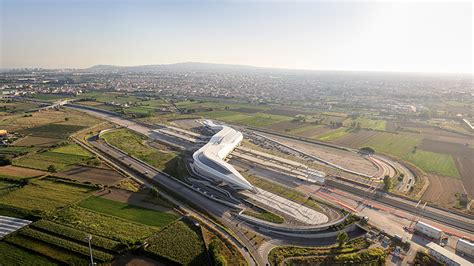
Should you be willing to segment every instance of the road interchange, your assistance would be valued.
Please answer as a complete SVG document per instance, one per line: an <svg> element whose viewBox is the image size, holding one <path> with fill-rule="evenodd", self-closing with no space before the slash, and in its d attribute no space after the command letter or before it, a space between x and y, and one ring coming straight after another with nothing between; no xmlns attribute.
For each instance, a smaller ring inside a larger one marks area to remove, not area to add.
<svg viewBox="0 0 474 266"><path fill-rule="evenodd" d="M415 202L376 191L371 191L362 186L358 187L351 183L330 178L327 184L334 191L346 194L346 197L335 195L330 197L326 195L327 199L336 198L333 196L338 196L341 202L347 201L350 197L347 196L348 193L359 202L374 202L380 206L385 206L385 210L392 208L407 219L416 215L420 215L420 210ZM197 203L201 206L205 206L207 212L216 217L221 221L236 234L241 236L240 241L244 243L242 251L246 252L247 249L256 259L258 265L267 263L266 253L268 251L268 245L258 250L241 234L239 229L228 207L223 206L208 199L190 189L185 189L179 185L170 183L165 185L172 189L185 196L190 200ZM445 225L446 231L454 235L471 237L474 230L474 226L471 219L454 213L429 206L427 206L421 215L423 217L429 221L433 220L440 224ZM125 127L154 139L161 137L153 133L153 129L145 125L142 125L114 114L81 108L81 111L97 116L119 125ZM167 183L170 178L160 174L147 166L141 165L138 162L136 171L141 171L148 172L149 177L156 178L158 182ZM287 241L275 239L270 243L288 244ZM102 148L109 149L114 147L98 147L107 144L94 144L96 149ZM135 158L129 158L124 162L130 164ZM321 192L310 191L307 193L318 193L321 197ZM125 158L124 154L116 155L120 158ZM241 227L247 225L243 224L237 224Z"/></svg>

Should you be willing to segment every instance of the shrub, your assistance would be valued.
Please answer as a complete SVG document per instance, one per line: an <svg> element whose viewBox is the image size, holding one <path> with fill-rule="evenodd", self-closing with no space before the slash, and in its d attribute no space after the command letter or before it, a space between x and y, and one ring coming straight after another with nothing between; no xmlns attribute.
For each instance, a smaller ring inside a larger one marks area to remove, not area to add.
<svg viewBox="0 0 474 266"><path fill-rule="evenodd" d="M220 253L222 243L216 238L213 238L209 245L209 253L210 253L213 264L214 265L219 266L223 266L227 265L227 261L224 256Z"/></svg>

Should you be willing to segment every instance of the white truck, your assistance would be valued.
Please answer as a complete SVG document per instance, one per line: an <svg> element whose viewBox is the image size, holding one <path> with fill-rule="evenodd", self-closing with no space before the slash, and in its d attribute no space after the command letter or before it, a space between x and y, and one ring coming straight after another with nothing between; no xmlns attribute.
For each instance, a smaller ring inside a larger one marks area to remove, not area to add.
<svg viewBox="0 0 474 266"><path fill-rule="evenodd" d="M420 221L419 221L415 224L414 229L414 231L421 234L433 239L439 240L441 239L443 235L443 231L435 227Z"/></svg>
<svg viewBox="0 0 474 266"><path fill-rule="evenodd" d="M456 252L468 257L474 258L474 243L468 240L464 239L460 239L457 241L456 248Z"/></svg>

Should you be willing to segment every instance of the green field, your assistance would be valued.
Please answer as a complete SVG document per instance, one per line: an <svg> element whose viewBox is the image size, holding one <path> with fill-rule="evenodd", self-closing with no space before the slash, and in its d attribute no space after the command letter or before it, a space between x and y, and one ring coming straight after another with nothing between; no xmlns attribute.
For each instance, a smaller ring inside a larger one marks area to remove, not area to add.
<svg viewBox="0 0 474 266"><path fill-rule="evenodd" d="M322 114L326 116L329 116L340 117L344 118L348 116L346 113L338 112L323 112Z"/></svg>
<svg viewBox="0 0 474 266"><path fill-rule="evenodd" d="M37 150L38 148L31 147L27 147L9 146L1 146L0 149L0 155L10 155L17 156L26 154L33 151Z"/></svg>
<svg viewBox="0 0 474 266"><path fill-rule="evenodd" d="M368 146L374 148L376 152L378 152L390 154L414 164L424 171L452 177L456 177L459 178L460 176L454 161L451 155L425 151L417 148L421 143L421 137L414 135L386 133L377 133L376 135L370 138L361 145L362 148Z"/></svg>
<svg viewBox="0 0 474 266"><path fill-rule="evenodd" d="M16 184L8 182L9 181L0 180L0 195L3 194L3 191L17 186Z"/></svg>
<svg viewBox="0 0 474 266"><path fill-rule="evenodd" d="M0 202L3 204L26 209L31 210L51 211L57 208L71 204L87 196L87 195L96 188L89 186L60 181L52 178L46 178L39 180L34 180L24 187L11 191L8 193L0 196Z"/></svg>
<svg viewBox="0 0 474 266"><path fill-rule="evenodd" d="M200 235L189 225L182 221L178 221L147 240L149 245L146 249L149 253L156 256L165 258L176 263L184 265L207 265L207 256L204 244Z"/></svg>
<svg viewBox="0 0 474 266"><path fill-rule="evenodd" d="M69 251L55 245L52 245L36 239L21 235L17 234L17 235L7 237L6 240L7 242L23 248L24 249L31 251L31 253L38 253L50 258L63 264L85 265L88 263L88 259L86 256L82 256L73 251Z"/></svg>
<svg viewBox="0 0 474 266"><path fill-rule="evenodd" d="M245 119L251 118L253 116L233 111L211 111L207 112L203 112L199 114L207 118L214 119L231 122L240 120Z"/></svg>
<svg viewBox="0 0 474 266"><path fill-rule="evenodd" d="M86 208L95 211L115 216L135 222L143 224L160 228L164 227L174 221L179 217L172 213L166 212L162 212L143 208L98 197L90 197L79 203L80 207Z"/></svg>
<svg viewBox="0 0 474 266"><path fill-rule="evenodd" d="M353 121L357 123L360 123L360 128L369 129L375 130L384 131L386 127L386 121L384 120L371 119L364 117L359 117L355 120L351 120L351 122Z"/></svg>
<svg viewBox="0 0 474 266"><path fill-rule="evenodd" d="M57 265L55 262L49 261L46 257L29 252L15 246L6 242L0 242L0 265L36 265L40 266L45 265Z"/></svg>
<svg viewBox="0 0 474 266"><path fill-rule="evenodd" d="M235 123L244 125L249 126L262 127L284 121L292 121L293 117L277 115L262 113L243 113L235 111L225 110L221 111L217 111L203 112L199 114L207 118L220 120L226 122Z"/></svg>
<svg viewBox="0 0 474 266"><path fill-rule="evenodd" d="M294 135L298 135L298 134L309 130L319 128L323 126L321 125L313 125L309 124L304 126L292 129L287 133L289 133Z"/></svg>
<svg viewBox="0 0 474 266"><path fill-rule="evenodd" d="M64 250L73 252L81 255L86 259L89 255L89 249L86 242L79 243L41 231L27 227L18 230L17 234L41 241L48 244L52 246L56 246ZM92 254L95 260L97 260L100 262L105 262L109 261L113 259L113 255L108 252L101 251L93 248L92 250Z"/></svg>
<svg viewBox="0 0 474 266"><path fill-rule="evenodd" d="M88 243L86 237L88 236L89 232L78 230L68 226L63 225L50 221L43 219L32 224L30 227L40 229L50 234L59 236L71 239L77 242ZM102 237L101 236L93 235L92 247L96 247L113 252L117 252L125 248L126 246L117 241Z"/></svg>
<svg viewBox="0 0 474 266"><path fill-rule="evenodd" d="M64 154L81 155L79 156L91 157L92 155L92 154L88 152L88 151L76 144L70 144L68 145L59 147L52 150L50 151L52 152Z"/></svg>
<svg viewBox="0 0 474 266"><path fill-rule="evenodd" d="M120 129L114 131L108 132L103 135L103 138L110 144L130 154L131 155L148 163L160 170L164 170L169 166L166 164L171 164L173 159L176 157L176 154L171 152L167 153L161 152L155 149L144 144L144 143L147 138L131 131L127 129Z"/></svg>
<svg viewBox="0 0 474 266"><path fill-rule="evenodd" d="M377 133L376 135L370 138L361 145L361 147L369 146L373 148L377 152L387 153L394 155L398 157L402 157L409 153L413 151L414 147L421 143L421 138L417 136L411 135L400 134L386 133Z"/></svg>
<svg viewBox="0 0 474 266"><path fill-rule="evenodd" d="M144 239L154 233L159 232L157 228L144 225L113 216L100 213L76 206L73 206L56 212L55 221L62 224L73 227L76 229L92 233L93 234L116 240L125 243L133 243Z"/></svg>
<svg viewBox="0 0 474 266"><path fill-rule="evenodd" d="M4 176L0 176L0 196L5 195L15 190L20 188L25 185L25 181L17 178L12 178Z"/></svg>
<svg viewBox="0 0 474 266"><path fill-rule="evenodd" d="M57 123L53 123L51 124L47 124L34 127L26 129L20 132L25 135L29 135L37 137L42 137L58 139L67 139L71 134L84 128L84 126L78 125L61 124Z"/></svg>
<svg viewBox="0 0 474 266"><path fill-rule="evenodd" d="M346 135L350 133L350 130L346 128L342 127L337 129L329 131L317 136L316 138L323 141L330 141Z"/></svg>
<svg viewBox="0 0 474 266"><path fill-rule="evenodd" d="M40 107L41 105L33 103L28 102L12 101L6 101L0 100L0 114L12 114L19 113L35 109Z"/></svg>
<svg viewBox="0 0 474 266"><path fill-rule="evenodd" d="M12 165L36 169L43 170L48 170L49 165L53 165L57 171L62 170L67 167L76 164L86 164L92 157L89 155L86 156L82 155L69 154L65 153L50 151L46 151L48 152L30 154L19 158L14 159Z"/></svg>
<svg viewBox="0 0 474 266"><path fill-rule="evenodd" d="M413 163L419 167L423 170L427 172L431 172L446 176L460 178L460 175L452 156L447 154L443 154L425 151L421 150L418 150L414 153L410 153L403 157L402 158Z"/></svg>
<svg viewBox="0 0 474 266"><path fill-rule="evenodd" d="M284 121L290 121L294 118L293 117L277 115L270 114L256 113L251 115L253 116L252 117L240 120L234 121L238 123L249 126L260 127L269 126L269 125Z"/></svg>

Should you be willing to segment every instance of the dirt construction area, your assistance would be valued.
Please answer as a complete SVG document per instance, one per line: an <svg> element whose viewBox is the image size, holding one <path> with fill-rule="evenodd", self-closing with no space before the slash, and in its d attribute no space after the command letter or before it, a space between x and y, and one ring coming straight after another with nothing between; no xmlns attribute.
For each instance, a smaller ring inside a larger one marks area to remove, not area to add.
<svg viewBox="0 0 474 266"><path fill-rule="evenodd" d="M463 184L460 179L439 176L430 174L428 177L430 183L427 189L423 195L422 200L429 201L438 204L442 206L451 207L456 204L456 193L465 193Z"/></svg>
<svg viewBox="0 0 474 266"><path fill-rule="evenodd" d="M378 169L373 163L356 153L342 150L321 145L309 143L284 137L272 135L264 134L268 137L279 142L317 157L347 169L369 175L373 175L377 173Z"/></svg>
<svg viewBox="0 0 474 266"><path fill-rule="evenodd" d="M112 185L125 178L117 172L107 168L100 168L85 166L75 166L65 171L61 172L57 174L58 176L72 179L77 180L81 182L90 182L94 184Z"/></svg>

